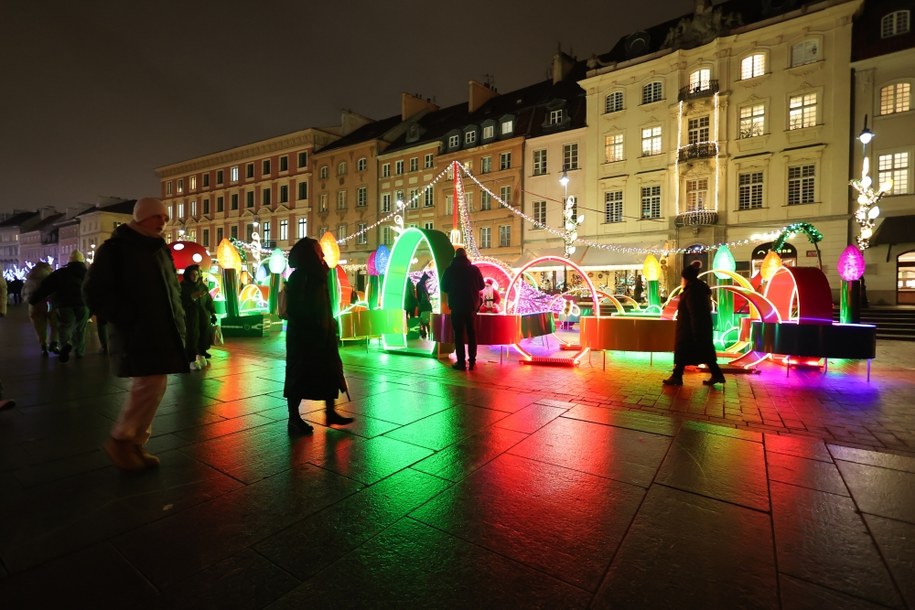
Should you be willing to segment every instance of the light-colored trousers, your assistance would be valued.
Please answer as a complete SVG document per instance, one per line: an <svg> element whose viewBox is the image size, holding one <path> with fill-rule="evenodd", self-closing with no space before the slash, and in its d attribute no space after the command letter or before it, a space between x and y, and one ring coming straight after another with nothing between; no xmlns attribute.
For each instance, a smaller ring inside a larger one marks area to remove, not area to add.
<svg viewBox="0 0 915 610"><path fill-rule="evenodd" d="M50 327L50 343L58 343L58 322L56 310L49 310L48 302L44 301L35 305L29 305L29 315L41 346L46 347L48 343L48 330Z"/></svg>
<svg viewBox="0 0 915 610"><path fill-rule="evenodd" d="M141 446L146 444L151 434L151 425L167 386L167 375L150 375L152 376L133 377L130 391L127 399L112 430L111 435L114 439L128 441Z"/></svg>

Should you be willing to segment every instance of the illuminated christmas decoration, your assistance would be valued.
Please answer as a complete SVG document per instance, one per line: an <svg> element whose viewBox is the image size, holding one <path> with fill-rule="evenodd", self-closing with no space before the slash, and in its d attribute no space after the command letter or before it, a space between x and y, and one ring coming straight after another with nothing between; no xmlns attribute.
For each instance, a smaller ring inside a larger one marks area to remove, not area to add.
<svg viewBox="0 0 915 610"><path fill-rule="evenodd" d="M718 280L725 280L730 278L730 274L722 272L730 272L732 273L736 271L736 261L728 246L724 245L719 247L713 260L713 269Z"/></svg>
<svg viewBox="0 0 915 610"><path fill-rule="evenodd" d="M195 264L200 266L202 270L208 270L212 264L212 258L204 247L196 242L182 241L177 241L169 244L169 249L171 250L176 269L179 273L189 266Z"/></svg>
<svg viewBox="0 0 915 610"><path fill-rule="evenodd" d="M217 245L217 259L220 266L224 269L232 269L237 270L241 268L242 264L241 258L235 246L227 239L224 239Z"/></svg>
<svg viewBox="0 0 915 610"><path fill-rule="evenodd" d="M810 223L804 222L799 222L788 225L784 228L778 237L773 243L772 250L776 252L781 252L784 245L787 240L797 234L801 233L805 234L814 246L817 254L818 266L822 271L822 262L821 255L818 244L823 239L823 235Z"/></svg>
<svg viewBox="0 0 915 610"><path fill-rule="evenodd" d="M653 254L649 254L645 259L643 265L643 274L647 282L649 308L656 308L656 313L660 312L660 305L659 280L661 275L662 269L659 261Z"/></svg>
<svg viewBox="0 0 915 610"><path fill-rule="evenodd" d="M576 215L576 200L574 196L568 196L565 201L564 214L563 212L565 233L563 233L565 258L568 258L576 252L576 246L574 245L578 238L577 232L577 228L584 220L584 215Z"/></svg>
<svg viewBox="0 0 915 610"><path fill-rule="evenodd" d="M853 246L848 246L841 254L838 260L837 266L837 270L841 278L846 281L853 281L860 280L865 271L865 261L861 251Z"/></svg>
<svg viewBox="0 0 915 610"><path fill-rule="evenodd" d="M326 232L320 239L319 242L324 255L324 260L328 267L333 268L337 265L340 259L340 250L335 238L332 233Z"/></svg>
<svg viewBox="0 0 915 610"><path fill-rule="evenodd" d="M777 270L783 266L782 261L778 254L774 250L770 250L767 254L762 263L759 272L762 279L768 282L774 275Z"/></svg>
<svg viewBox="0 0 915 610"><path fill-rule="evenodd" d="M268 311L275 314L277 311L277 295L281 289L282 279L281 275L286 268L287 264L286 258L282 250L275 248L268 259L268 266L270 273L270 286L268 304Z"/></svg>
<svg viewBox="0 0 915 610"><path fill-rule="evenodd" d="M241 258L235 246L227 239L223 239L217 246L217 259L223 270L223 283L222 292L226 301L226 313L228 318L236 318L240 315L239 306L239 286L238 271L242 265Z"/></svg>
<svg viewBox="0 0 915 610"><path fill-rule="evenodd" d="M890 177L886 182L880 184L877 190L873 189L873 182L869 174L869 158L866 153L866 147L875 135L867 126L867 115L865 115L864 128L858 138L863 146L863 153L861 178L851 180L850 184L859 194L857 198L858 207L855 212L854 217L860 228L860 232L856 239L859 249L863 251L869 247L869 241L873 234L876 220L879 215L880 210L877 204L881 198L893 189L893 181Z"/></svg>
<svg viewBox="0 0 915 610"><path fill-rule="evenodd" d="M380 244L376 251L375 262L374 260L377 275L382 276L386 274L388 269L391 255L391 252L385 244Z"/></svg>
<svg viewBox="0 0 915 610"><path fill-rule="evenodd" d="M838 260L837 269L842 280L840 292L840 323L860 323L861 293L860 280L865 271L865 261L860 248L850 244L841 254Z"/></svg>
<svg viewBox="0 0 915 610"><path fill-rule="evenodd" d="M718 293L716 322L715 327L715 341L718 346L727 346L730 342L730 336L737 331L738 322L734 309L734 293L724 289ZM717 279L717 286L726 286L731 284L731 280L736 271L736 262L733 255L727 246L722 246L717 251L712 263L714 275Z"/></svg>
<svg viewBox="0 0 915 610"><path fill-rule="evenodd" d="M286 258L282 250L275 248L271 253L268 262L269 269L272 274L282 274L287 265Z"/></svg>
<svg viewBox="0 0 915 610"><path fill-rule="evenodd" d="M369 255L366 262L366 271L368 276L375 276L379 275L377 270L376 263L377 251L372 251Z"/></svg>

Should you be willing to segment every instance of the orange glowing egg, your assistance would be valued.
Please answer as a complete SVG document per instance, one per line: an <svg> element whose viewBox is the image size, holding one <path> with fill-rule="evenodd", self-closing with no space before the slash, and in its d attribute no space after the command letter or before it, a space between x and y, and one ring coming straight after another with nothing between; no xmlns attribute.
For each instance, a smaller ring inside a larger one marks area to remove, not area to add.
<svg viewBox="0 0 915 610"><path fill-rule="evenodd" d="M217 259L220 265L224 269L240 269L242 265L240 256L236 248L229 240L224 238L217 246Z"/></svg>
<svg viewBox="0 0 915 610"><path fill-rule="evenodd" d="M324 254L324 259L329 268L333 268L337 265L340 259L340 250L335 237L332 233L328 231L320 238L319 243Z"/></svg>
<svg viewBox="0 0 915 610"><path fill-rule="evenodd" d="M765 281L769 281L774 275L779 268L783 266L780 256L774 251L770 250L765 257L760 268L760 276Z"/></svg>

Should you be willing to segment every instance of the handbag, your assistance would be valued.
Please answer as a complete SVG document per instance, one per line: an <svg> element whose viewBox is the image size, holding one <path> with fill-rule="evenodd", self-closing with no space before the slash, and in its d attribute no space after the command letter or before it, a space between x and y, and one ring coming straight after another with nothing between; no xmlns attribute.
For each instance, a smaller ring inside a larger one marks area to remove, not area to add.
<svg viewBox="0 0 915 610"><path fill-rule="evenodd" d="M216 324L212 326L213 332L213 344L218 345L224 345L224 340L221 325Z"/></svg>

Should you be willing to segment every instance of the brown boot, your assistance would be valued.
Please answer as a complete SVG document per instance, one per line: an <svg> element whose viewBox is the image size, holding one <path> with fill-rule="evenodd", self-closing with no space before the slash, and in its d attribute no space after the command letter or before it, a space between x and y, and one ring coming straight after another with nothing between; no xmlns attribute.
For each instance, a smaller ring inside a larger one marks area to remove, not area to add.
<svg viewBox="0 0 915 610"><path fill-rule="evenodd" d="M121 440L110 438L104 443L104 449L114 465L122 471L131 472L141 471L146 469L147 465L137 450L137 446L130 441Z"/></svg>
<svg viewBox="0 0 915 610"><path fill-rule="evenodd" d="M145 446L139 445L134 445L137 453L146 466L150 468L154 467L158 467L160 463L160 459L156 456L148 452Z"/></svg>

